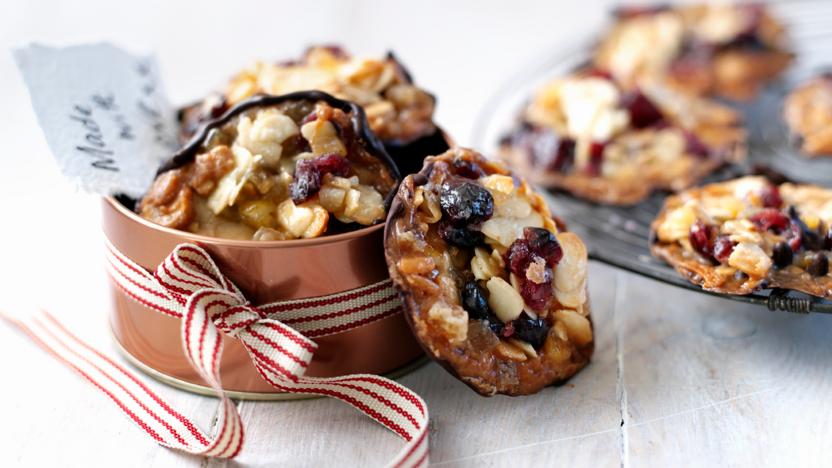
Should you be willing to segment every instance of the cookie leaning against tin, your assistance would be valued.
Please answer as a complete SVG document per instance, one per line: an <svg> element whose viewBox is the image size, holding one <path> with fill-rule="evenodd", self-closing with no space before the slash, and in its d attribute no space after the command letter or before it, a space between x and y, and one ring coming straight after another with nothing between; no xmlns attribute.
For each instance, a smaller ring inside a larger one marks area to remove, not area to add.
<svg viewBox="0 0 832 468"><path fill-rule="evenodd" d="M427 158L422 172L405 178L393 202L385 230L385 252L391 277L400 291L409 322L418 340L430 355L454 375L481 394L525 395L570 378L588 363L593 350L593 333L586 290L587 250L578 236L565 230L563 223L551 216L545 202L527 183L512 176L502 165L487 160L473 150L454 148L441 155Z"/></svg>
<svg viewBox="0 0 832 468"><path fill-rule="evenodd" d="M652 254L666 261L693 283L707 290L731 294L749 294L763 288L782 288L800 291L819 297L832 298L832 277L829 273L829 261L832 244L832 190L812 185L785 183L778 186L761 177L745 177L692 189L667 198L652 227Z"/></svg>

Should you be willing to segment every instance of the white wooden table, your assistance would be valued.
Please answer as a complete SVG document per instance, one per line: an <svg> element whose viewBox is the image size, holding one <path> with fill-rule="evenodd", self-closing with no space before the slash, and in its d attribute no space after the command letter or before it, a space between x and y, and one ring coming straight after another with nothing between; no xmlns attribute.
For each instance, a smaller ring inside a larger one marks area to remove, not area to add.
<svg viewBox="0 0 832 468"><path fill-rule="evenodd" d="M775 313L666 286L598 264L592 264L590 284L597 348L592 364L569 383L526 398L480 398L432 363L400 380L424 397L431 411L431 461L438 466L794 466L820 466L832 464L832 369L832 318ZM221 82L231 71L257 57L288 57L315 41L339 42L368 54L393 46L423 85L440 96L438 119L462 144L469 142L472 119L486 97L510 71L559 44L581 39L601 24L607 4L592 2L418 2L406 7L387 2L316 2L226 3L145 1L125 5L101 1L71 7L60 2L17 1L0 6L0 44L5 48L32 40L61 44L110 39L135 50L155 50L160 56L169 93L177 103L193 99ZM85 383L7 327L0 327L0 466L349 466L382 465L402 447L396 437L345 405L331 400L239 404L247 428L247 445L238 459L227 463L199 459L161 449L147 439ZM9 55L0 54L0 134L5 143L0 158L0 193L4 213L0 235L0 307L17 310L39 304L54 312L82 337L113 353L106 317L97 198L75 192L57 173L31 111L24 88ZM205 428L210 427L217 401L149 383Z"/></svg>

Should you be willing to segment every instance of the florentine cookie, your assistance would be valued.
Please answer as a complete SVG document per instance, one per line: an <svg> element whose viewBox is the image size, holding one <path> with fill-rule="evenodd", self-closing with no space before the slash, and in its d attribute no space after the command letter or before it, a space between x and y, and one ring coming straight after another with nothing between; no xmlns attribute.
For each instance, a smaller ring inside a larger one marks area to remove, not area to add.
<svg viewBox="0 0 832 468"><path fill-rule="evenodd" d="M582 241L551 216L543 199L525 182L511 175L502 165L487 160L470 149L454 148L439 156L428 157L421 173L404 178L392 205L385 232L385 252L391 276L400 291L409 322L427 352L453 374L482 395L502 394L517 395L534 393L548 385L565 381L588 363L593 350L593 333L586 290L587 272L587 251Z"/></svg>
<svg viewBox="0 0 832 468"><path fill-rule="evenodd" d="M415 84L410 74L391 52L382 58L365 58L353 57L341 48L334 46L310 47L299 60L280 62L258 62L234 76L222 92L210 95L200 102L182 109L179 114L182 139L187 140L205 122L221 115L229 108L257 94L278 95L301 91L318 90L357 104L364 109L371 129L383 143L403 174L419 171L424 155L445 151L448 146L444 135L433 122L436 98Z"/></svg>
<svg viewBox="0 0 832 468"><path fill-rule="evenodd" d="M720 3L668 6L624 8L617 10L615 23L597 47L593 61L595 66L609 71L622 83L631 84L647 79L658 79L687 92L699 94L715 94L735 99L746 99L754 97L763 83L777 76L792 62L793 54L788 51L785 28L765 6L753 3L727 4Z"/></svg>
<svg viewBox="0 0 832 468"><path fill-rule="evenodd" d="M672 265L686 278L707 290L732 294L748 294L763 288L781 288L802 291L819 297L832 298L832 276L829 271L829 261L832 242L832 190L812 185L785 183L778 186L761 177L749 176L729 181L695 188L667 198L663 208L652 225L652 253Z"/></svg>
<svg viewBox="0 0 832 468"><path fill-rule="evenodd" d="M791 92L787 97L784 104L784 119L793 135L797 137L801 150L810 157L825 156L832 156L832 74L825 74L811 79Z"/></svg>
<svg viewBox="0 0 832 468"><path fill-rule="evenodd" d="M586 71L547 83L535 95L521 116L518 125L501 141L500 154L514 169L534 183L547 187L565 190L579 197L602 203L625 205L637 203L656 190L676 191L689 187L723 165L741 160L745 154L745 131L739 126L740 117L734 110L708 99L684 94L654 83L631 89L624 88L605 73Z"/></svg>

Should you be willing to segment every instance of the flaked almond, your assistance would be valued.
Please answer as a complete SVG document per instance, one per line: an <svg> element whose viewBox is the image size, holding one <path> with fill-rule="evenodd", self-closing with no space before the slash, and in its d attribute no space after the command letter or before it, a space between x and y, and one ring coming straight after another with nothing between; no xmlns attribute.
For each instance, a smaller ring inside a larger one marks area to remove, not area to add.
<svg viewBox="0 0 832 468"><path fill-rule="evenodd" d="M511 344L520 349L528 358L533 359L538 357L537 353L533 346L528 342L512 338L509 340Z"/></svg>
<svg viewBox="0 0 832 468"><path fill-rule="evenodd" d="M579 289L583 289L587 273L587 264L588 260L586 247L578 236L570 232L562 232L555 235L563 251L563 256L555 269L554 274L553 288L566 293L574 291Z"/></svg>
<svg viewBox="0 0 832 468"><path fill-rule="evenodd" d="M518 318L523 311L524 303L521 296L513 286L500 277L492 277L486 284L489 294L488 302L490 307L501 321L505 323L512 321Z"/></svg>
<svg viewBox="0 0 832 468"><path fill-rule="evenodd" d="M470 262L471 270L477 280L487 281L493 277L498 276L502 273L502 266L497 263L494 256L490 254L484 249L478 246L474 251L474 255Z"/></svg>
<svg viewBox="0 0 832 468"><path fill-rule="evenodd" d="M522 349L509 342L505 341L501 341L495 348L495 352L500 356L506 359L513 360L513 361L522 362L528 360L527 356Z"/></svg>
<svg viewBox="0 0 832 468"><path fill-rule="evenodd" d="M558 364L564 363L570 359L572 351L571 346L567 339L566 328L561 322L557 322L555 327L551 328L544 344L541 350L542 355L549 361ZM560 325L560 331L558 331L558 325Z"/></svg>
<svg viewBox="0 0 832 468"><path fill-rule="evenodd" d="M560 309L555 312L555 319L564 324L570 340L578 346L586 345L592 341L592 329L589 320L575 311L570 309Z"/></svg>

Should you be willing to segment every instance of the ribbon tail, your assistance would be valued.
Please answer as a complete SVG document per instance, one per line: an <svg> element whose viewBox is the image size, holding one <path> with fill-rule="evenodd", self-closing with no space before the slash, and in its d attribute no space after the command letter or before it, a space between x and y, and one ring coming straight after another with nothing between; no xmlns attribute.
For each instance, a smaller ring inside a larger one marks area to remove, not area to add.
<svg viewBox="0 0 832 468"><path fill-rule="evenodd" d="M358 374L332 378L299 377L296 381L286 379L284 375L265 363L255 359L255 365L261 376L274 387L285 392L301 394L313 394L335 398L349 404L403 438L407 443L403 449L388 466L408 468L419 468L427 466L429 462L428 439L428 424L429 418L426 404L415 392L387 378L369 374Z"/></svg>
<svg viewBox="0 0 832 468"><path fill-rule="evenodd" d="M240 452L243 439L243 429L235 404L220 392L217 396L221 398L222 410L218 426L220 430L212 437L205 434L188 418L176 410L162 398L143 383L134 373L78 338L46 311L41 311L26 318L18 319L0 313L0 318L15 326L54 358L77 373L110 399L118 409L145 433L160 445L195 455L231 458Z"/></svg>

